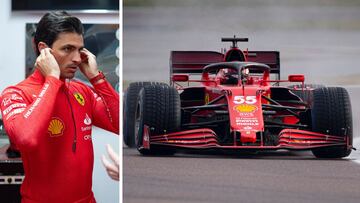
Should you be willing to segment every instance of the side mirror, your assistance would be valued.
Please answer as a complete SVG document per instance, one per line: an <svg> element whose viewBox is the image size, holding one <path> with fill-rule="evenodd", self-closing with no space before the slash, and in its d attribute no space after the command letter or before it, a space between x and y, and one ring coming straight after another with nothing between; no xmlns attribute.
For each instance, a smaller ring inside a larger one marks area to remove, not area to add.
<svg viewBox="0 0 360 203"><path fill-rule="evenodd" d="M187 82L189 79L189 75L187 74L176 74L172 75L172 81L177 82Z"/></svg>
<svg viewBox="0 0 360 203"><path fill-rule="evenodd" d="M304 82L305 78L304 75L289 75L288 77L288 81L291 82Z"/></svg>

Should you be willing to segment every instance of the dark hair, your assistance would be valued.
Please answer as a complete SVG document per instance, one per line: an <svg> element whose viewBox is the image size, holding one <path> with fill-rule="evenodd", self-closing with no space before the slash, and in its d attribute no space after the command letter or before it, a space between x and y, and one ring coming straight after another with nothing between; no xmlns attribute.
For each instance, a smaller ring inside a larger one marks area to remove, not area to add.
<svg viewBox="0 0 360 203"><path fill-rule="evenodd" d="M82 24L80 20L76 17L70 15L65 11L57 11L51 12L45 14L41 19L37 25L37 28L34 37L34 43L37 55L41 54L38 49L38 42L42 42L46 43L50 48L54 42L57 38L60 33L67 32L71 33L74 32L78 34L82 35L84 29Z"/></svg>

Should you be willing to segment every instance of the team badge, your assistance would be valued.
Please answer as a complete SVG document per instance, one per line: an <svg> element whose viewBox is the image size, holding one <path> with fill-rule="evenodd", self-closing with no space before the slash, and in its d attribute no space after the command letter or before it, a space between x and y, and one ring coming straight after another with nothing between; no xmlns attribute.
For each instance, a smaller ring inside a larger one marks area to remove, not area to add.
<svg viewBox="0 0 360 203"><path fill-rule="evenodd" d="M76 100L77 100L80 105L84 106L85 104L85 100L83 96L79 93L77 92L78 93L74 93L74 96Z"/></svg>
<svg viewBox="0 0 360 203"><path fill-rule="evenodd" d="M53 117L49 124L48 129L48 131L50 135L50 137L57 137L63 135L63 132L65 127L63 121L61 119L54 117Z"/></svg>

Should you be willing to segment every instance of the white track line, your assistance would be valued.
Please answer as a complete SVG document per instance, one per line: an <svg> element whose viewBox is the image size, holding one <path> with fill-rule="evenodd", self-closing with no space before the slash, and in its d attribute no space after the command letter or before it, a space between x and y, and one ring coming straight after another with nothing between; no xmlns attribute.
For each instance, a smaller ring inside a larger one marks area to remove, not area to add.
<svg viewBox="0 0 360 203"><path fill-rule="evenodd" d="M360 138L358 137L354 139L353 142L353 146L358 150L354 151L356 150L353 150L348 158L354 162L358 164L360 164Z"/></svg>

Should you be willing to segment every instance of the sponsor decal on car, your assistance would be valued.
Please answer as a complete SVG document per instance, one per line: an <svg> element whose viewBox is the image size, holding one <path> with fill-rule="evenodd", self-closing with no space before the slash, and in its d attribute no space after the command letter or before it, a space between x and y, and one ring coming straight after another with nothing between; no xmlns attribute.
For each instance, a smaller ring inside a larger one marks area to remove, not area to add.
<svg viewBox="0 0 360 203"><path fill-rule="evenodd" d="M243 126L258 126L259 124L259 122L257 118L242 118L238 117L240 118L236 118L236 125Z"/></svg>
<svg viewBox="0 0 360 203"><path fill-rule="evenodd" d="M252 130L252 127L248 126L246 126L245 125L244 130Z"/></svg>
<svg viewBox="0 0 360 203"><path fill-rule="evenodd" d="M252 113L256 111L257 110L257 106L250 104L242 104L234 106L234 110L235 110L240 113Z"/></svg>

